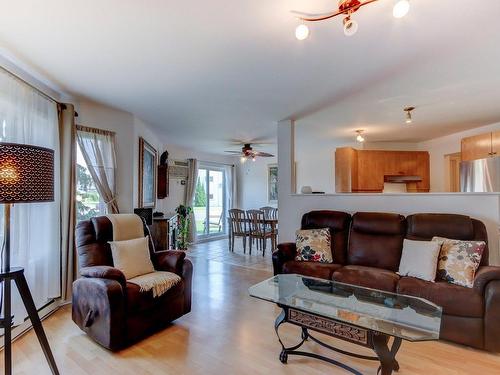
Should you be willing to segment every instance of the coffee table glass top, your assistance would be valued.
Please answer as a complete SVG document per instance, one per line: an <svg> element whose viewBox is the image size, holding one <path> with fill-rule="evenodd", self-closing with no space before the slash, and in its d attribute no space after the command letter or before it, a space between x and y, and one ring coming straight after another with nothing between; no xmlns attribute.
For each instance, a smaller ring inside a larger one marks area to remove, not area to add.
<svg viewBox="0 0 500 375"><path fill-rule="evenodd" d="M412 341L438 340L439 336L442 311L441 307L421 298L387 292L326 280L291 274L282 274L261 282L249 288L250 296L276 303L280 305L315 314L349 324Z"/></svg>

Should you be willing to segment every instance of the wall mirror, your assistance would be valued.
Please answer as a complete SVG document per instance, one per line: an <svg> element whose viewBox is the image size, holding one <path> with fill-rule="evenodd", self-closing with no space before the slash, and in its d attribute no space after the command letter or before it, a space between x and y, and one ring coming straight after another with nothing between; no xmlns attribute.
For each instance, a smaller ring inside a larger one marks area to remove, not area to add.
<svg viewBox="0 0 500 375"><path fill-rule="evenodd" d="M141 137L139 139L139 162L138 185L138 206L142 208L145 207L150 207L154 208L156 203L157 158L157 150Z"/></svg>

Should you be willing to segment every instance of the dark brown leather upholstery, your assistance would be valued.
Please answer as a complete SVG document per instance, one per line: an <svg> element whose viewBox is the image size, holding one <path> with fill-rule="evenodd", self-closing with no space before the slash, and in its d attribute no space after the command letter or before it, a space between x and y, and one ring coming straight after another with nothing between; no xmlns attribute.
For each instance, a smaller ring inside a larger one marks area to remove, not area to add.
<svg viewBox="0 0 500 375"><path fill-rule="evenodd" d="M329 228L331 236L331 244L334 263L342 264L346 264L347 258L347 248L351 216L345 212L333 211L323 211L312 211L302 216L301 229L314 229Z"/></svg>
<svg viewBox="0 0 500 375"><path fill-rule="evenodd" d="M332 253L335 264L346 264L347 258L347 247L351 217L348 213L336 211L320 210L322 211L312 211L303 215L301 223L301 229L316 229L329 228L332 240ZM295 243L283 243L278 245L278 250L274 252L272 257L275 274L280 273L283 267L286 262L294 260L296 253L296 247Z"/></svg>
<svg viewBox="0 0 500 375"><path fill-rule="evenodd" d="M468 317L476 317L481 318L484 313L483 306L484 308L483 294L472 288L466 288L443 281L430 282L411 277L402 277L399 282L397 288L397 293L404 294L420 297L430 301L442 307L444 314Z"/></svg>
<svg viewBox="0 0 500 375"><path fill-rule="evenodd" d="M491 351L500 352L500 267L488 266L488 247L483 254L481 265L477 271L473 288L466 288L438 280L433 283L410 277L399 277L394 271L398 271L402 247L403 239L428 240L435 236L467 240L481 240L488 243L486 228L481 221L463 215L426 213L410 215L405 219L402 215L381 213L354 213L347 242L348 251L346 261L341 264L324 264L312 262L294 262L296 250L294 243L279 244L278 249L273 255L274 274L285 273L295 273L327 279L420 297L435 303L443 308L441 331L440 335L442 339ZM331 227L326 224L335 221L331 215L327 213L323 219L321 214L333 211L314 211L303 216L302 227ZM337 211L335 218L343 217Z"/></svg>
<svg viewBox="0 0 500 375"><path fill-rule="evenodd" d="M292 260L286 262L283 266L284 273L297 274L325 279L331 279L334 271L343 266L338 264L332 263L320 263L297 261Z"/></svg>
<svg viewBox="0 0 500 375"><path fill-rule="evenodd" d="M377 268L353 265L351 266L345 266L337 270L333 274L333 280L349 284L354 284L362 286L390 292L395 292L400 278L395 272Z"/></svg>
<svg viewBox="0 0 500 375"><path fill-rule="evenodd" d="M401 215L389 213L358 212L353 216L349 241L348 254L348 264L387 269L391 271L398 271L403 241L405 236L406 224L405 218Z"/></svg>
<svg viewBox="0 0 500 375"><path fill-rule="evenodd" d="M182 281L160 297L154 298L151 292L140 292L138 285L127 282L122 272L113 267L111 252L108 242L112 240L112 223L105 217L98 217L78 223L76 231L76 241L80 267L81 278L73 283L72 317L75 323L98 343L111 350L119 350L146 336L191 311L192 263L185 258L185 253L181 251L162 251L156 252L151 240L149 244L151 258L156 270L173 272L179 275ZM150 233L145 225L145 235Z"/></svg>
<svg viewBox="0 0 500 375"><path fill-rule="evenodd" d="M420 214L414 214L407 217L407 229L406 238L414 240L430 240L435 236L453 239L466 240L478 240L487 242L488 240L486 229L482 222L464 215L429 213L422 213ZM486 245L480 265L488 265L488 248Z"/></svg>

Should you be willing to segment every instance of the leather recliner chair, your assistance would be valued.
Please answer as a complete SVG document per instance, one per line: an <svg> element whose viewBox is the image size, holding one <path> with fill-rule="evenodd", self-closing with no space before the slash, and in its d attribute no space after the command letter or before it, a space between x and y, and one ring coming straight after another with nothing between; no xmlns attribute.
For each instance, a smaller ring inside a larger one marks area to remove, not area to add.
<svg viewBox="0 0 500 375"><path fill-rule="evenodd" d="M164 327L169 323L189 312L191 308L192 265L183 251L155 251L151 239L149 244L151 259L156 270L175 272L183 280L160 297L154 298L152 292L140 292L138 285L127 282L123 273L114 267L109 242L113 239L112 225L108 218L103 216L80 222L76 229L76 240L81 278L73 282L72 309L72 319L80 328L101 345L113 351L119 350ZM148 228L144 225L145 235L149 234Z"/></svg>

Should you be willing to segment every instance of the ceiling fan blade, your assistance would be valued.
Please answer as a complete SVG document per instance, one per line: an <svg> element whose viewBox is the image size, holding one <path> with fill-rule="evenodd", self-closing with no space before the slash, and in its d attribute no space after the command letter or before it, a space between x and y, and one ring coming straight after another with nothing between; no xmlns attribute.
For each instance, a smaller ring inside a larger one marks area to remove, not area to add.
<svg viewBox="0 0 500 375"><path fill-rule="evenodd" d="M274 155L269 153L263 152L253 152L254 156L265 157L274 157Z"/></svg>
<svg viewBox="0 0 500 375"><path fill-rule="evenodd" d="M223 151L227 153L235 154L239 155L243 153L240 151Z"/></svg>

